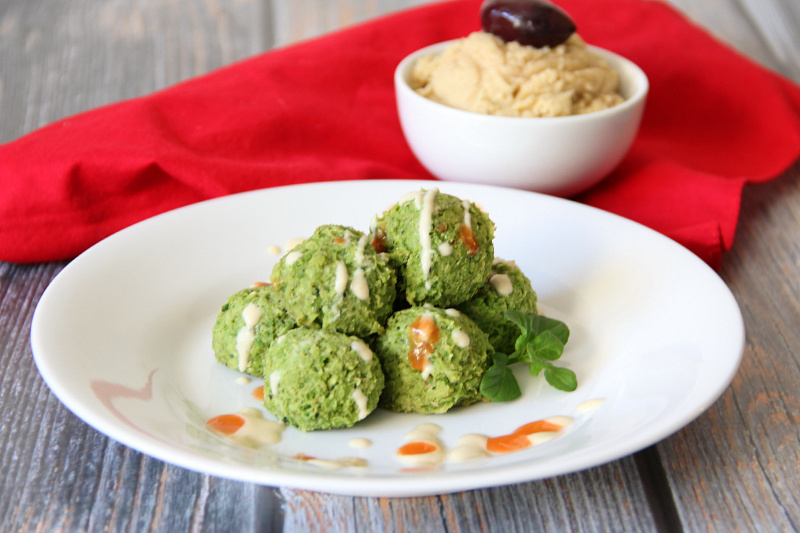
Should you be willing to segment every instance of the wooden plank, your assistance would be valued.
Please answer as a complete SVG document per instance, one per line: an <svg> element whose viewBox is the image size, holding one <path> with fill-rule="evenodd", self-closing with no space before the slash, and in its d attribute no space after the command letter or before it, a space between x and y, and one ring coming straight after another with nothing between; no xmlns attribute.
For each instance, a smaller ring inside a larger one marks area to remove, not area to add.
<svg viewBox="0 0 800 533"><path fill-rule="evenodd" d="M796 81L800 81L800 33L797 28L800 23L800 3L795 1L775 2L765 2L757 0L740 0L744 10L754 23L762 38L766 43L773 57L780 66L776 69Z"/></svg>
<svg viewBox="0 0 800 533"><path fill-rule="evenodd" d="M770 49L762 30L737 0L668 0L668 2L685 14L690 19L723 42L759 63L779 72L783 69L782 63L778 61ZM777 1L759 2L762 7L778 5Z"/></svg>
<svg viewBox="0 0 800 533"><path fill-rule="evenodd" d="M734 248L725 258L721 274L735 294L742 308L748 335L742 366L732 386L714 406L697 421L658 446L681 521L688 530L706 529L712 522L719 531L758 530L771 523L774 531L796 530L800 521L800 454L800 403L795 392L800 382L800 358L797 353L800 337L797 325L800 321L800 274L797 267L800 237L800 167L796 167L776 182L746 188ZM797 28L800 23L800 10L795 2L707 1L671 0L738 49L773 69L800 81Z"/></svg>
<svg viewBox="0 0 800 533"><path fill-rule="evenodd" d="M0 106L3 112L0 142L5 142L57 119L112 102L146 94L261 51L260 27L252 27L258 20L258 0L166 2L110 0L100 2L89 0L42 0L35 2L7 2L0 13Z"/></svg>
<svg viewBox="0 0 800 533"><path fill-rule="evenodd" d="M307 39L402 9L406 9L430 2L430 0L346 0L335 2L328 0L295 0L291 2L280 0L269 0L273 24L274 46L281 46Z"/></svg>
<svg viewBox="0 0 800 533"><path fill-rule="evenodd" d="M71 414L51 393L34 366L28 340L33 309L45 288L61 268L61 264L23 266L0 263L0 362L0 386L2 405L0 412L0 472L0 530L16 531L43 530L87 531L97 529L175 531L210 528L244 530L254 523L255 486L197 474L142 455L105 437Z"/></svg>
<svg viewBox="0 0 800 533"><path fill-rule="evenodd" d="M628 457L619 461L578 473L545 480L439 496L407 498L369 498L338 496L284 488L280 491L286 501L285 532L327 531L477 531L507 533L537 531L652 531L658 529L648 506L633 458Z"/></svg>
<svg viewBox="0 0 800 533"><path fill-rule="evenodd" d="M742 308L748 334L743 363L731 387L719 402L697 421L661 444L659 448L680 515L689 530L700 529L713 522L720 531L755 531L770 523L775 531L796 530L800 522L800 398L797 393L800 380L800 330L800 271L798 265L800 234L800 165L776 182L748 188L744 196L740 225L733 250L725 259L722 275L737 297Z"/></svg>
<svg viewBox="0 0 800 533"><path fill-rule="evenodd" d="M28 340L33 309L43 290L63 265L55 264L23 266L0 263L0 422L0 529L11 531L43 530L47 531L134 530L172 531L203 530L245 530L265 521L255 511L257 486L197 474L144 456L101 435L66 410L44 384L34 366ZM191 2L106 1L78 0L69 3L47 0L6 3L0 9L0 142L5 142L59 118L118 100L145 94L257 52L263 42L259 26L252 26L257 3L245 0L223 3L212 0Z"/></svg>

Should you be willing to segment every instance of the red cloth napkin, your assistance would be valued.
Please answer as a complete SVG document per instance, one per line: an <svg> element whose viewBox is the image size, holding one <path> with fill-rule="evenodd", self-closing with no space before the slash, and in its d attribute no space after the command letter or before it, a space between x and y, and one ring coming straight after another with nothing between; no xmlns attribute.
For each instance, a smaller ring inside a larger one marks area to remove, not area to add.
<svg viewBox="0 0 800 533"><path fill-rule="evenodd" d="M19 263L70 258L117 230L158 213L201 200L252 189L311 181L386 178L430 178L409 150L401 131L395 108L392 74L400 59L419 47L479 30L479 0L459 0L402 12L287 48L268 52L156 93L83 113L51 124L0 147L0 259ZM576 199L643 223L681 242L713 266L718 266L721 253L732 245L743 184L776 177L800 156L800 88L758 66L718 42L663 3L638 0L562 0L558 3L572 15L584 40L627 56L646 70L651 82L651 92L639 137L621 166L605 181Z"/></svg>

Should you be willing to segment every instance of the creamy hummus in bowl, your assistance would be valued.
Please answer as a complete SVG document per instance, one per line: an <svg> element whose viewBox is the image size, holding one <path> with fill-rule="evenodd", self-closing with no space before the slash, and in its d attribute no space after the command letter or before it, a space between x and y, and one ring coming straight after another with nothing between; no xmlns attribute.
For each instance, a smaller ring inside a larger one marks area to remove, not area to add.
<svg viewBox="0 0 800 533"><path fill-rule="evenodd" d="M625 101L619 93L619 74L598 54L591 50L577 34L573 34L567 41L554 47L539 48L522 45L515 41L505 42L497 36L480 30L449 44L440 55L421 56L411 70L410 85L420 94L434 101L459 109L492 115L516 117L551 117L583 114L611 108Z"/></svg>
<svg viewBox="0 0 800 533"><path fill-rule="evenodd" d="M400 122L408 144L423 166L439 179L507 186L562 196L573 195L597 183L614 169L626 154L638 131L649 86L647 76L632 62L607 50L588 45L576 34L557 46L537 48L503 41L488 33L477 32L462 39L435 44L410 54L397 67L394 80Z"/></svg>

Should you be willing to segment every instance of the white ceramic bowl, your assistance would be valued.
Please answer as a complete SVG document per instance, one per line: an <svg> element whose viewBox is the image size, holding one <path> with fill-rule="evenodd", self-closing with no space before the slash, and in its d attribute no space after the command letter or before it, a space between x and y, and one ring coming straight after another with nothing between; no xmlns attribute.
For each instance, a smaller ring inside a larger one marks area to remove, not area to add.
<svg viewBox="0 0 800 533"><path fill-rule="evenodd" d="M409 85L410 74L414 63L420 56L440 53L449 42L443 42L419 50L404 58L396 69L394 80L400 122L407 141L419 161L435 176L443 180L497 185L536 191L561 196L569 196L582 191L599 182L617 166L630 148L639 127L649 86L647 77L637 65L621 56L596 47L589 47L603 57L620 75L620 91L626 102L612 108L583 115L549 118L526 118L493 116L459 110L432 101L416 93Z"/></svg>

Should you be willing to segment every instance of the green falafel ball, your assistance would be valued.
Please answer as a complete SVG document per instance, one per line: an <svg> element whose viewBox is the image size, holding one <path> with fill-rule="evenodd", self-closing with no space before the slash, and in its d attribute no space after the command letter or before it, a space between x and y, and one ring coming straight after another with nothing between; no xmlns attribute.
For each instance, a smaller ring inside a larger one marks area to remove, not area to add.
<svg viewBox="0 0 800 533"><path fill-rule="evenodd" d="M509 354L514 351L516 339L520 336L519 327L504 317L506 310L516 310L528 314L537 314L537 294L533 289L530 281L514 262L495 259L488 282L467 302L460 304L457 308L470 317L487 335L495 351Z"/></svg>
<svg viewBox="0 0 800 533"><path fill-rule="evenodd" d="M290 331L273 344L267 354L264 370L265 374L264 405L271 413L288 424L304 431L350 427L364 418L376 408L384 385L384 376L379 362L370 349L361 339L329 330L301 327Z"/></svg>
<svg viewBox="0 0 800 533"><path fill-rule="evenodd" d="M344 333L365 337L383 331L383 324L391 313L395 298L396 274L385 255L379 255L369 243L369 236L352 228L336 225L324 225L317 228L313 234L282 257L273 269L271 278L287 310L299 325L331 329Z"/></svg>
<svg viewBox="0 0 800 533"><path fill-rule="evenodd" d="M221 308L212 330L212 346L217 361L233 369L259 378L263 377L264 354L275 339L296 326L295 322L287 313L273 287L269 284L256 286L241 290L232 295Z"/></svg>
<svg viewBox="0 0 800 533"><path fill-rule="evenodd" d="M455 309L442 309L427 305L397 312L389 319L385 332L376 339L375 350L383 367L385 378L385 389L380 401L382 406L395 412L443 413L455 406L473 404L481 399L479 388L483 375L490 365L491 346L486 336L470 318Z"/></svg>
<svg viewBox="0 0 800 533"><path fill-rule="evenodd" d="M411 305L431 304L438 307L454 306L467 300L485 283L489 276L494 252L493 245L494 225L487 215L471 202L431 189L413 192L405 195L379 219L373 222L373 233L380 233L391 262L400 273L399 286Z"/></svg>

